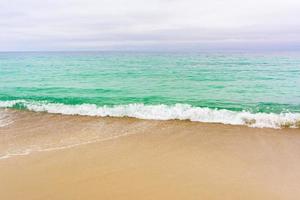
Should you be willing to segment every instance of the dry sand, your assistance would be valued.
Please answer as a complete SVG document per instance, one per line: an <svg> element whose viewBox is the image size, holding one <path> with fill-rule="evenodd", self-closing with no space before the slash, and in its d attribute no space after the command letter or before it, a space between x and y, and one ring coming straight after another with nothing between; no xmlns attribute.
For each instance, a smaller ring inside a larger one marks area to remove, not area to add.
<svg viewBox="0 0 300 200"><path fill-rule="evenodd" d="M300 200L300 129L259 129L240 126L233 126L218 124L209 124L185 121L157 121L122 118L103 118L76 116L66 116L49 114L14 111L8 111L16 122L0 129L0 155L5 155L9 152L11 157L0 159L0 200L71 199L103 199L107 200L130 199L171 199L240 200L254 199L273 200ZM25 153L29 155L12 155Z"/></svg>

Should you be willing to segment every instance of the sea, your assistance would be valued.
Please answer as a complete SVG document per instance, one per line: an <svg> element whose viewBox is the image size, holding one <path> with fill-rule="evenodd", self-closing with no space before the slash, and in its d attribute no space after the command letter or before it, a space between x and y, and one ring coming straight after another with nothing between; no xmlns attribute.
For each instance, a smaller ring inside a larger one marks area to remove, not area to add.
<svg viewBox="0 0 300 200"><path fill-rule="evenodd" d="M72 115L82 115L108 117L129 117L154 120L187 120L199 122L231 124L232 125L243 125L258 128L300 128L300 52L98 52L0 52L0 127L6 126L14 122L5 114L5 109L24 110Z"/></svg>

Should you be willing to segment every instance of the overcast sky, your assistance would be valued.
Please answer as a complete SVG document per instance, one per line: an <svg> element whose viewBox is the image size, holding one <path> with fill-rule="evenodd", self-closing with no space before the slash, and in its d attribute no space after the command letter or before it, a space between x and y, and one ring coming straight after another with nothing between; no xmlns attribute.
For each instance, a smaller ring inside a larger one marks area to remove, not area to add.
<svg viewBox="0 0 300 200"><path fill-rule="evenodd" d="M48 0L0 0L0 51L29 50L180 50L233 49L262 49L266 48L289 49L300 49L300 0Z"/></svg>

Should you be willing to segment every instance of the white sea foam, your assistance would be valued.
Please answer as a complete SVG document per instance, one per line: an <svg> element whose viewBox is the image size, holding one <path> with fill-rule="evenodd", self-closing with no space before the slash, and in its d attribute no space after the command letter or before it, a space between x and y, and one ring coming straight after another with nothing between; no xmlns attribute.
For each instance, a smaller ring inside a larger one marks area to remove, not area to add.
<svg viewBox="0 0 300 200"><path fill-rule="evenodd" d="M276 128L287 127L294 128L299 127L300 119L300 113L283 113L279 114L271 113L252 113L245 111L240 112L221 109L214 109L198 107L193 107L186 104L177 104L172 106L164 105L151 105L137 104L119 105L111 107L109 106L102 106L100 107L93 104L69 105L55 103L33 102L22 100L17 100L13 101L0 101L0 107L12 107L19 102L23 106L32 111L54 113L70 115L78 115L99 116L103 117L107 116L116 117L131 117L143 119L166 120L170 120L174 119L196 121L202 122L219 123L235 125L246 125L250 127L265 128Z"/></svg>

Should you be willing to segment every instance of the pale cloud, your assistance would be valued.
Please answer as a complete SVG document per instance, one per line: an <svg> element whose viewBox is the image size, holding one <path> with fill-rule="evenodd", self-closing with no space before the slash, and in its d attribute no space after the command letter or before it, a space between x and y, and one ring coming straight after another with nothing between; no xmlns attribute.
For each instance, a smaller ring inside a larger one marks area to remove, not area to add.
<svg viewBox="0 0 300 200"><path fill-rule="evenodd" d="M258 47L271 46L289 46L298 48L300 41L300 0L255 0L251 1L231 0L211 0L207 1L201 0L154 0L150 1L142 0L56 0L49 1L28 0L12 0L0 2L0 51L13 50L108 50L135 49L153 49L160 48L165 49L188 48L197 49L244 46L246 44Z"/></svg>

